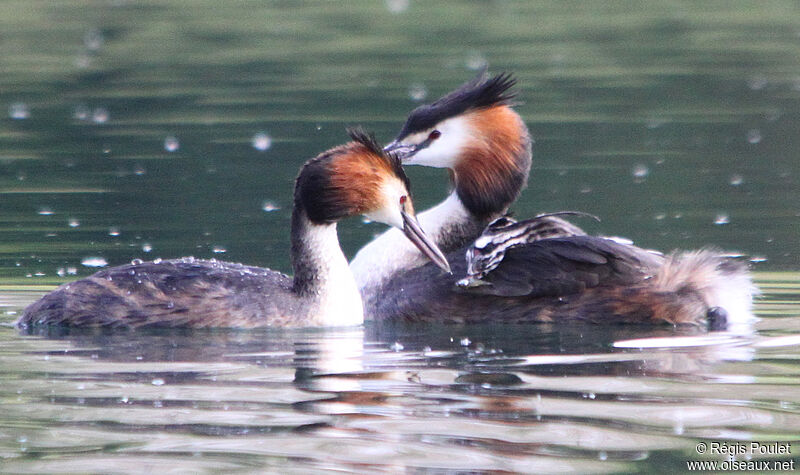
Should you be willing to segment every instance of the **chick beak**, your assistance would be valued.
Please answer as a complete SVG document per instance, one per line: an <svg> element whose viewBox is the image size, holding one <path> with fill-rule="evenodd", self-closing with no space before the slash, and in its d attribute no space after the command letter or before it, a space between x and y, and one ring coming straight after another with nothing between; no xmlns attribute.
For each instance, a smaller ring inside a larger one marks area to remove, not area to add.
<svg viewBox="0 0 800 475"><path fill-rule="evenodd" d="M406 144L396 141L394 141L384 147L384 151L387 153L390 153L396 156L399 160L403 161L412 156L416 153L418 147L411 145Z"/></svg>
<svg viewBox="0 0 800 475"><path fill-rule="evenodd" d="M425 256L442 269L448 273L452 273L450 266L446 258L439 248L436 246L424 232L414 216L403 210L401 213L404 225L403 232L407 237Z"/></svg>

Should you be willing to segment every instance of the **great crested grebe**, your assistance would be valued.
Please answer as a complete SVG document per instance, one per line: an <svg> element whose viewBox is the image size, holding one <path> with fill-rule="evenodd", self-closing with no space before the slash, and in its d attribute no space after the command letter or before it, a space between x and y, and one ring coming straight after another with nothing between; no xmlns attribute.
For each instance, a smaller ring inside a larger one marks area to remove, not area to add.
<svg viewBox="0 0 800 475"><path fill-rule="evenodd" d="M17 324L22 327L53 324L76 326L144 327L263 327L344 326L361 324L363 320L362 300L337 238L336 223L343 218L360 214L398 228L427 256L443 269L449 270L446 259L417 224L409 192L409 183L397 158L383 151L372 136L360 130L350 130L352 142L331 149L306 162L300 171L295 184L291 229L293 278L271 270L237 264L188 258L157 262L135 263L103 270L87 278L63 285L29 306Z"/></svg>
<svg viewBox="0 0 800 475"><path fill-rule="evenodd" d="M446 253L461 249L477 237L490 222L504 214L526 185L531 164L531 142L527 128L521 118L511 107L515 95L510 91L516 82L510 75L502 74L489 78L483 73L431 104L420 106L411 113L398 137L387 149L398 147L400 152L408 154L409 148L402 145L415 144L413 156L408 156L408 163L445 167L451 170L452 191L442 203L417 215L421 225L431 239ZM380 291L388 280L405 271L426 264L423 256L405 241L401 233L388 230L360 249L350 265L362 294L368 319L384 293Z"/></svg>
<svg viewBox="0 0 800 475"><path fill-rule="evenodd" d="M628 244L586 235L580 229L552 215L518 223L499 221L485 229L487 223L502 215L524 186L530 164L530 138L522 119L511 108L513 79L507 73L488 78L485 72L432 104L418 107L410 115L398 136L386 149L398 153L405 164L449 168L454 192L441 204L419 215L423 225L447 256L454 272L447 276L425 264L421 259L394 258L376 270L379 254L386 254L397 240L397 233L386 232L361 250L351 264L364 297L368 318L464 322L501 322L581 320L599 323L630 322L711 323L713 327L746 330L755 289L745 265L711 250L672 254L665 257ZM363 271L367 259L373 261L372 276ZM492 260L491 269L479 269ZM417 252L406 246L405 252L413 254ZM548 233L536 231L544 225Z"/></svg>

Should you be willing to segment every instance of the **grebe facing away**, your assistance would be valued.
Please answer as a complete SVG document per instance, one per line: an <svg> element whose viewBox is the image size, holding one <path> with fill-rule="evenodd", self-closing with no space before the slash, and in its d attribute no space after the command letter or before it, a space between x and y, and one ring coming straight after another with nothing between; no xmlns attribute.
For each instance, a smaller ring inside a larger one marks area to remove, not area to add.
<svg viewBox="0 0 800 475"><path fill-rule="evenodd" d="M310 160L302 167L295 184L291 229L293 278L267 269L214 261L184 259L126 265L103 270L87 278L63 285L28 307L18 323L21 327L52 324L76 326L143 327L265 327L340 326L361 324L363 320L362 302L355 282L337 238L336 222L345 217L362 214L370 218L399 228L422 252L446 271L450 268L441 252L422 231L414 216L408 181L397 158L386 154L373 138L359 129L349 132L354 141L331 149Z"/></svg>
<svg viewBox="0 0 800 475"><path fill-rule="evenodd" d="M665 257L631 245L589 235L556 216L543 216L516 224L504 219L485 226L503 214L525 185L530 165L530 141L528 131L520 117L511 108L513 79L507 73L489 78L484 73L435 102L413 110L396 139L385 148L399 154L404 164L429 166L450 169L453 192L443 203L419 215L421 223L446 254L454 274L444 275L428 266L411 246L403 246L404 252L418 256L395 258L378 268L379 256L396 247L400 235L390 230L362 248L351 265L364 297L367 318L459 322L507 322L580 320L597 323L669 322L673 324L704 324L709 320L712 327L748 331L753 295L756 291L745 265L711 250L671 254Z"/></svg>

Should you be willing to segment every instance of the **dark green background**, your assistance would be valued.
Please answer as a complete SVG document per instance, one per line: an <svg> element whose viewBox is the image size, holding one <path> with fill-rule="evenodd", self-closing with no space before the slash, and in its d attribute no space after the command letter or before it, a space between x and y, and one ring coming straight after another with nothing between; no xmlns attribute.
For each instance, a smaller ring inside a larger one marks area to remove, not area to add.
<svg viewBox="0 0 800 475"><path fill-rule="evenodd" d="M484 62L493 72L512 71L519 79L520 110L535 140L531 184L513 210L521 217L544 211L581 210L601 216L603 223L580 222L594 232L630 237L643 246L666 250L714 245L766 259L755 270L796 270L800 179L800 13L796 2L664 1L533 2L523 1L414 2L395 14L389 4L403 7L403 2L176 2L178 1L4 2L0 6L0 105L26 104L29 119L0 118L0 274L6 282L31 282L24 276L39 273L37 283L50 282L58 269L76 265L82 276L92 271L79 265L84 256L103 256L111 264L158 257L214 257L289 270L287 233L293 177L305 159L346 140L345 127L360 123L388 142L416 103L409 92L422 87L430 101L473 76ZM410 169L418 209L424 209L445 196L446 175L437 169ZM339 227L343 248L350 255L382 227L352 220ZM270 150L256 151L249 142L260 131L273 138ZM179 138L180 150L169 154L163 147L168 135ZM108 112L108 121L97 124L90 118L97 108ZM282 209L267 214L260 207L270 200ZM647 176L637 180L633 170L646 166ZM714 225L718 215L728 216L728 225Z"/></svg>

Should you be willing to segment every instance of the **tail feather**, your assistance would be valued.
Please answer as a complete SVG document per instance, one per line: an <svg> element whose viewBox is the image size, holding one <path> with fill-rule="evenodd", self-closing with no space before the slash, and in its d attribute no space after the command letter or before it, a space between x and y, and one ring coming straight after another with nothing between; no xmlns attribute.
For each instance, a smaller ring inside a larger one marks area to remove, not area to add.
<svg viewBox="0 0 800 475"><path fill-rule="evenodd" d="M698 296L704 304L709 314L724 315L727 320L727 330L736 333L750 333L755 318L752 312L752 300L759 292L752 280L746 263L726 256L712 249L704 249L699 251L685 252L674 252L666 257L663 264L652 278L652 285L656 291L677 294L691 292ZM724 312L718 310L723 308Z"/></svg>

